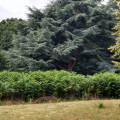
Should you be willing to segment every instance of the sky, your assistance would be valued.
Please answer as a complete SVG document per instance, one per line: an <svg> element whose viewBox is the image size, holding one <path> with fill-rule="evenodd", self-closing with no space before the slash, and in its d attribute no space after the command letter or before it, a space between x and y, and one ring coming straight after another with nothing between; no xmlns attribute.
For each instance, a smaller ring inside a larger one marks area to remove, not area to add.
<svg viewBox="0 0 120 120"><path fill-rule="evenodd" d="M28 11L27 6L31 7L35 7L40 9L44 9L46 5L50 3L52 0L0 0L0 21L7 18L13 18L11 17L16 18L28 19L27 18L26 13L28 13Z"/></svg>
<svg viewBox="0 0 120 120"><path fill-rule="evenodd" d="M50 2L54 0L0 0L0 21L7 18L13 18L11 17L16 18L28 19L27 18L26 13L28 13L28 11L27 6L31 7L35 7L39 9L44 9L46 5L50 3ZM104 0L106 1L108 0Z"/></svg>

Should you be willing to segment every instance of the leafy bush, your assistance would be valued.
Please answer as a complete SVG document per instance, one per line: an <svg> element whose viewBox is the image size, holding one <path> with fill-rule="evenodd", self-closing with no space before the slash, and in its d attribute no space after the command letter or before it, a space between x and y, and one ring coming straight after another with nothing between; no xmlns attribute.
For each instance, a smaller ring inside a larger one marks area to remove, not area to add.
<svg viewBox="0 0 120 120"><path fill-rule="evenodd" d="M74 72L61 71L53 70L54 71L50 71L42 72L44 71L39 71L24 73L12 72L6 71L0 72L0 99L15 99L17 98L27 100L34 99L45 96L53 96L61 98L72 98L70 97L77 98L84 98L84 100L87 96L87 99L94 98L120 98L120 74L112 73L102 73L96 74L92 76L86 76L78 74L77 74Z"/></svg>

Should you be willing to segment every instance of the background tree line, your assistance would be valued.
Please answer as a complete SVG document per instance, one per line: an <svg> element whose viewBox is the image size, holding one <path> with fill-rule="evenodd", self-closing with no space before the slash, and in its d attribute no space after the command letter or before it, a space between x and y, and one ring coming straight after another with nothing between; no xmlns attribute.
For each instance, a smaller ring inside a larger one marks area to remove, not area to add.
<svg viewBox="0 0 120 120"><path fill-rule="evenodd" d="M3 63L1 61L0 69L2 70L6 68L12 71L27 71L46 70L50 70L54 69L61 70L74 71L78 73L85 74L93 74L99 72L116 72L119 70L112 65L111 54L108 48L115 43L115 36L110 35L114 32L113 28L117 22L113 14L117 10L117 5L110 0L106 5L102 4L102 0L58 0L48 5L46 9L42 11L38 9L34 8L28 8L30 12L29 12L27 21L20 19L11 19L3 20L0 24L0 43L2 50L0 61L4 58ZM2 67L1 65L6 65ZM5 57L3 54L4 51Z"/></svg>

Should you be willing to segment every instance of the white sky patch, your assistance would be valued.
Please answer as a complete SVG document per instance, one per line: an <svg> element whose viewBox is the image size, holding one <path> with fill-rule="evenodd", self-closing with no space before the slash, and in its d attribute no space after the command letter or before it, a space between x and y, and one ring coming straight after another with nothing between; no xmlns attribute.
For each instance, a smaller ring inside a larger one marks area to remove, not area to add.
<svg viewBox="0 0 120 120"><path fill-rule="evenodd" d="M28 13L28 11L27 6L31 7L35 6L34 7L40 8L38 9L43 9L46 5L50 3L50 1L53 1L51 0L0 0L0 21L4 19L10 18L14 17L12 18L20 18L25 19L27 18L26 13Z"/></svg>
<svg viewBox="0 0 120 120"><path fill-rule="evenodd" d="M102 4L103 3L104 4L110 1L108 0L103 0Z"/></svg>

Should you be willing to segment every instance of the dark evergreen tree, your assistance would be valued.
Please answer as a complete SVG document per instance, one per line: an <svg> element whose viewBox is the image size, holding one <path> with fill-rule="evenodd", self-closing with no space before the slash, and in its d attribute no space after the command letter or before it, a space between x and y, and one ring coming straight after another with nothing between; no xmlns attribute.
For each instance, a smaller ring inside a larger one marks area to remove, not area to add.
<svg viewBox="0 0 120 120"><path fill-rule="evenodd" d="M29 17L27 25L22 25L24 26L21 30L20 34L14 37L14 41L13 42L14 46L9 52L9 65L12 70L24 71L35 70L59 69L63 69L69 71L74 71L85 74L92 74L96 72L104 71L114 71L116 70L110 61L110 54L106 49L113 43L115 37L111 36L112 31L112 27L115 25L115 21L112 16L112 12L116 9L111 2L106 5L101 4L101 0L57 0L49 5L43 12L37 9L33 8L29 8L31 13L27 16ZM111 8L112 5L112 10Z"/></svg>

